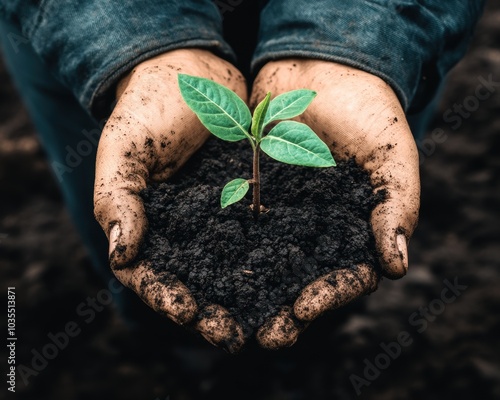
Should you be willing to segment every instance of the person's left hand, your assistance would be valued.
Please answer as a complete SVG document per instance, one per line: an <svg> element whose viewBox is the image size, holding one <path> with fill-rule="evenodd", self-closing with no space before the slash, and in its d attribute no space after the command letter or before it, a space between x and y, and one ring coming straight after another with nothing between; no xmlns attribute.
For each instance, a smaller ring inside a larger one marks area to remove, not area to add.
<svg viewBox="0 0 500 400"><path fill-rule="evenodd" d="M269 90L273 96L295 89L309 89L317 91L317 97L298 120L307 124L328 144L337 160L354 157L358 165L366 170L376 191L385 190L387 194L385 201L375 207L371 215L371 223L382 272L387 278L396 279L405 275L408 268L407 243L417 223L420 191L418 153L402 107L396 95L389 85L374 75L337 63L318 60L290 59L267 63L262 69L254 82L250 104L255 106ZM267 321L257 332L257 339L263 347L274 349L294 344L302 329L326 311L341 307L361 296L376 290L380 276L371 265L361 264L348 269L334 271L320 278L303 289L292 308L283 309L280 314Z"/></svg>

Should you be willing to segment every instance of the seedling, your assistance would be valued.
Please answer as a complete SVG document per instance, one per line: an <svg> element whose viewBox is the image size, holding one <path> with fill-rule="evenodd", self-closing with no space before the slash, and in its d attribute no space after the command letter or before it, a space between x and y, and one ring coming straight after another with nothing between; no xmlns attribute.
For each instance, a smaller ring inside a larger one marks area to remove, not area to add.
<svg viewBox="0 0 500 400"><path fill-rule="evenodd" d="M293 118L304 112L316 95L314 91L303 89L283 93L272 100L269 92L257 106L252 117L251 112L242 99L229 89L208 79L183 74L179 74L178 79L181 95L189 107L211 133L221 139L232 142L248 139L253 150L253 179L248 180L240 178L235 179L226 184L221 193L221 207L224 208L242 199L249 190L249 185L253 184L253 214L256 220L262 210L260 199L260 180L259 157L261 150L269 156L278 161L290 164L313 167L330 167L336 164L327 146L307 125L294 121L281 121L266 134L264 134L265 127L275 121Z"/></svg>

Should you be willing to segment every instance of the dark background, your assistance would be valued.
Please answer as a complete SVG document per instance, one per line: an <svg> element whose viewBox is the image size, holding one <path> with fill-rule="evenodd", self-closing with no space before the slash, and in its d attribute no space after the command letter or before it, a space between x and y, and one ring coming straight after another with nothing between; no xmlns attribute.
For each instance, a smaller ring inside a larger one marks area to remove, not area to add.
<svg viewBox="0 0 500 400"><path fill-rule="evenodd" d="M426 141L421 144L422 205L420 223L410 245L410 272L400 281L384 280L376 293L314 323L292 349L270 352L251 347L239 356L230 356L166 322L167 328L187 337L178 343L161 328L130 331L109 305L88 324L77 312L78 306L106 287L93 271L65 210L57 186L28 117L6 74L4 67L0 66L0 272L4 302L8 286L15 286L17 295L17 363L31 367L32 350L40 351L50 340L47 334L61 332L69 321L77 322L82 331L36 376L32 376L26 387L18 374L16 394L11 396L2 383L0 398L68 400L79 399L227 399L350 399L358 397L349 379L352 373L364 379L365 359L372 363L382 351L381 344L396 341L401 332L406 331L413 341L375 378L370 375L369 385L362 386L360 398L373 399L500 399L500 325L498 316L500 299L500 86L459 124L447 122L442 118L447 110L473 96L481 78L500 82L500 3L490 0L467 55L451 74ZM423 321L418 308L437 304L446 279L467 286L458 298L430 316L427 326L410 321ZM232 18L247 11L242 3L233 10L226 11L224 17ZM441 128L445 135L437 142L430 133ZM6 333L6 318L1 318L1 331ZM6 358L2 357L2 375L7 369Z"/></svg>

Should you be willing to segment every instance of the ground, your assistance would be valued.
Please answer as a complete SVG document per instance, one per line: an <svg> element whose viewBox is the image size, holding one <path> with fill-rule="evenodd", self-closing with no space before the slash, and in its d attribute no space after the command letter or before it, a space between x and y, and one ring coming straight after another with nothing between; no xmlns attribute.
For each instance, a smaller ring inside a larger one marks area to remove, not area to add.
<svg viewBox="0 0 500 400"><path fill-rule="evenodd" d="M475 89L486 81L500 82L500 4L490 0L468 54L449 76L446 89L427 137L421 144L422 207L419 226L410 244L410 271L404 279L397 281L384 280L375 294L313 324L292 349L270 352L252 348L238 356L230 356L191 337L196 350L174 343L158 331L130 331L109 305L92 317L78 312L87 307L88 299L102 294L105 286L94 273L63 206L56 184L29 120L2 67L0 95L0 175L3 195L0 200L0 277L4 300L8 286L15 286L17 297L17 363L29 366L34 354L52 341L48 335L62 332L70 321L78 324L79 333L70 339L63 349L24 384L18 374L16 392L17 398L44 400L103 399L107 398L176 400L237 398L242 399L349 399L356 398L381 399L500 398L500 354L498 309L500 305L500 210L500 106L499 85L491 85L488 99L479 100ZM471 115L450 119L455 104L469 107ZM6 332L6 322L3 318L1 331Z"/></svg>

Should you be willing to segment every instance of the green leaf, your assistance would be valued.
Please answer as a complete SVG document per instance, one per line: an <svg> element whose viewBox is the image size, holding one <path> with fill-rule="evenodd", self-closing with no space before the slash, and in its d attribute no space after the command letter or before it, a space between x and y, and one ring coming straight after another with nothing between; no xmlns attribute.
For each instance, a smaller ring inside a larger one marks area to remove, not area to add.
<svg viewBox="0 0 500 400"><path fill-rule="evenodd" d="M270 101L271 94L269 91L266 96L257 106L254 111L252 121L252 125L251 132L254 138L258 140L261 138L264 126L264 122L269 105Z"/></svg>
<svg viewBox="0 0 500 400"><path fill-rule="evenodd" d="M279 161L290 164L314 167L326 167L335 166L336 164L328 147L307 125L293 121L283 121L274 127L262 140L260 144L261 149L269 156Z"/></svg>
<svg viewBox="0 0 500 400"><path fill-rule="evenodd" d="M219 84L207 79L183 74L178 74L178 82L181 94L188 106L198 117L204 126L213 134L221 139L228 141L238 141L245 138L250 138L248 131L251 121L251 115L250 111L242 99L231 90Z"/></svg>
<svg viewBox="0 0 500 400"><path fill-rule="evenodd" d="M278 96L271 101L268 110L264 123L264 126L273 121L287 119L295 117L303 113L315 97L316 95L315 91L304 89L300 89L284 93Z"/></svg>
<svg viewBox="0 0 500 400"><path fill-rule="evenodd" d="M221 198L221 207L225 208L230 205L237 202L243 198L249 189L249 185L248 181L244 179L239 178L233 180L226 184L222 191Z"/></svg>

